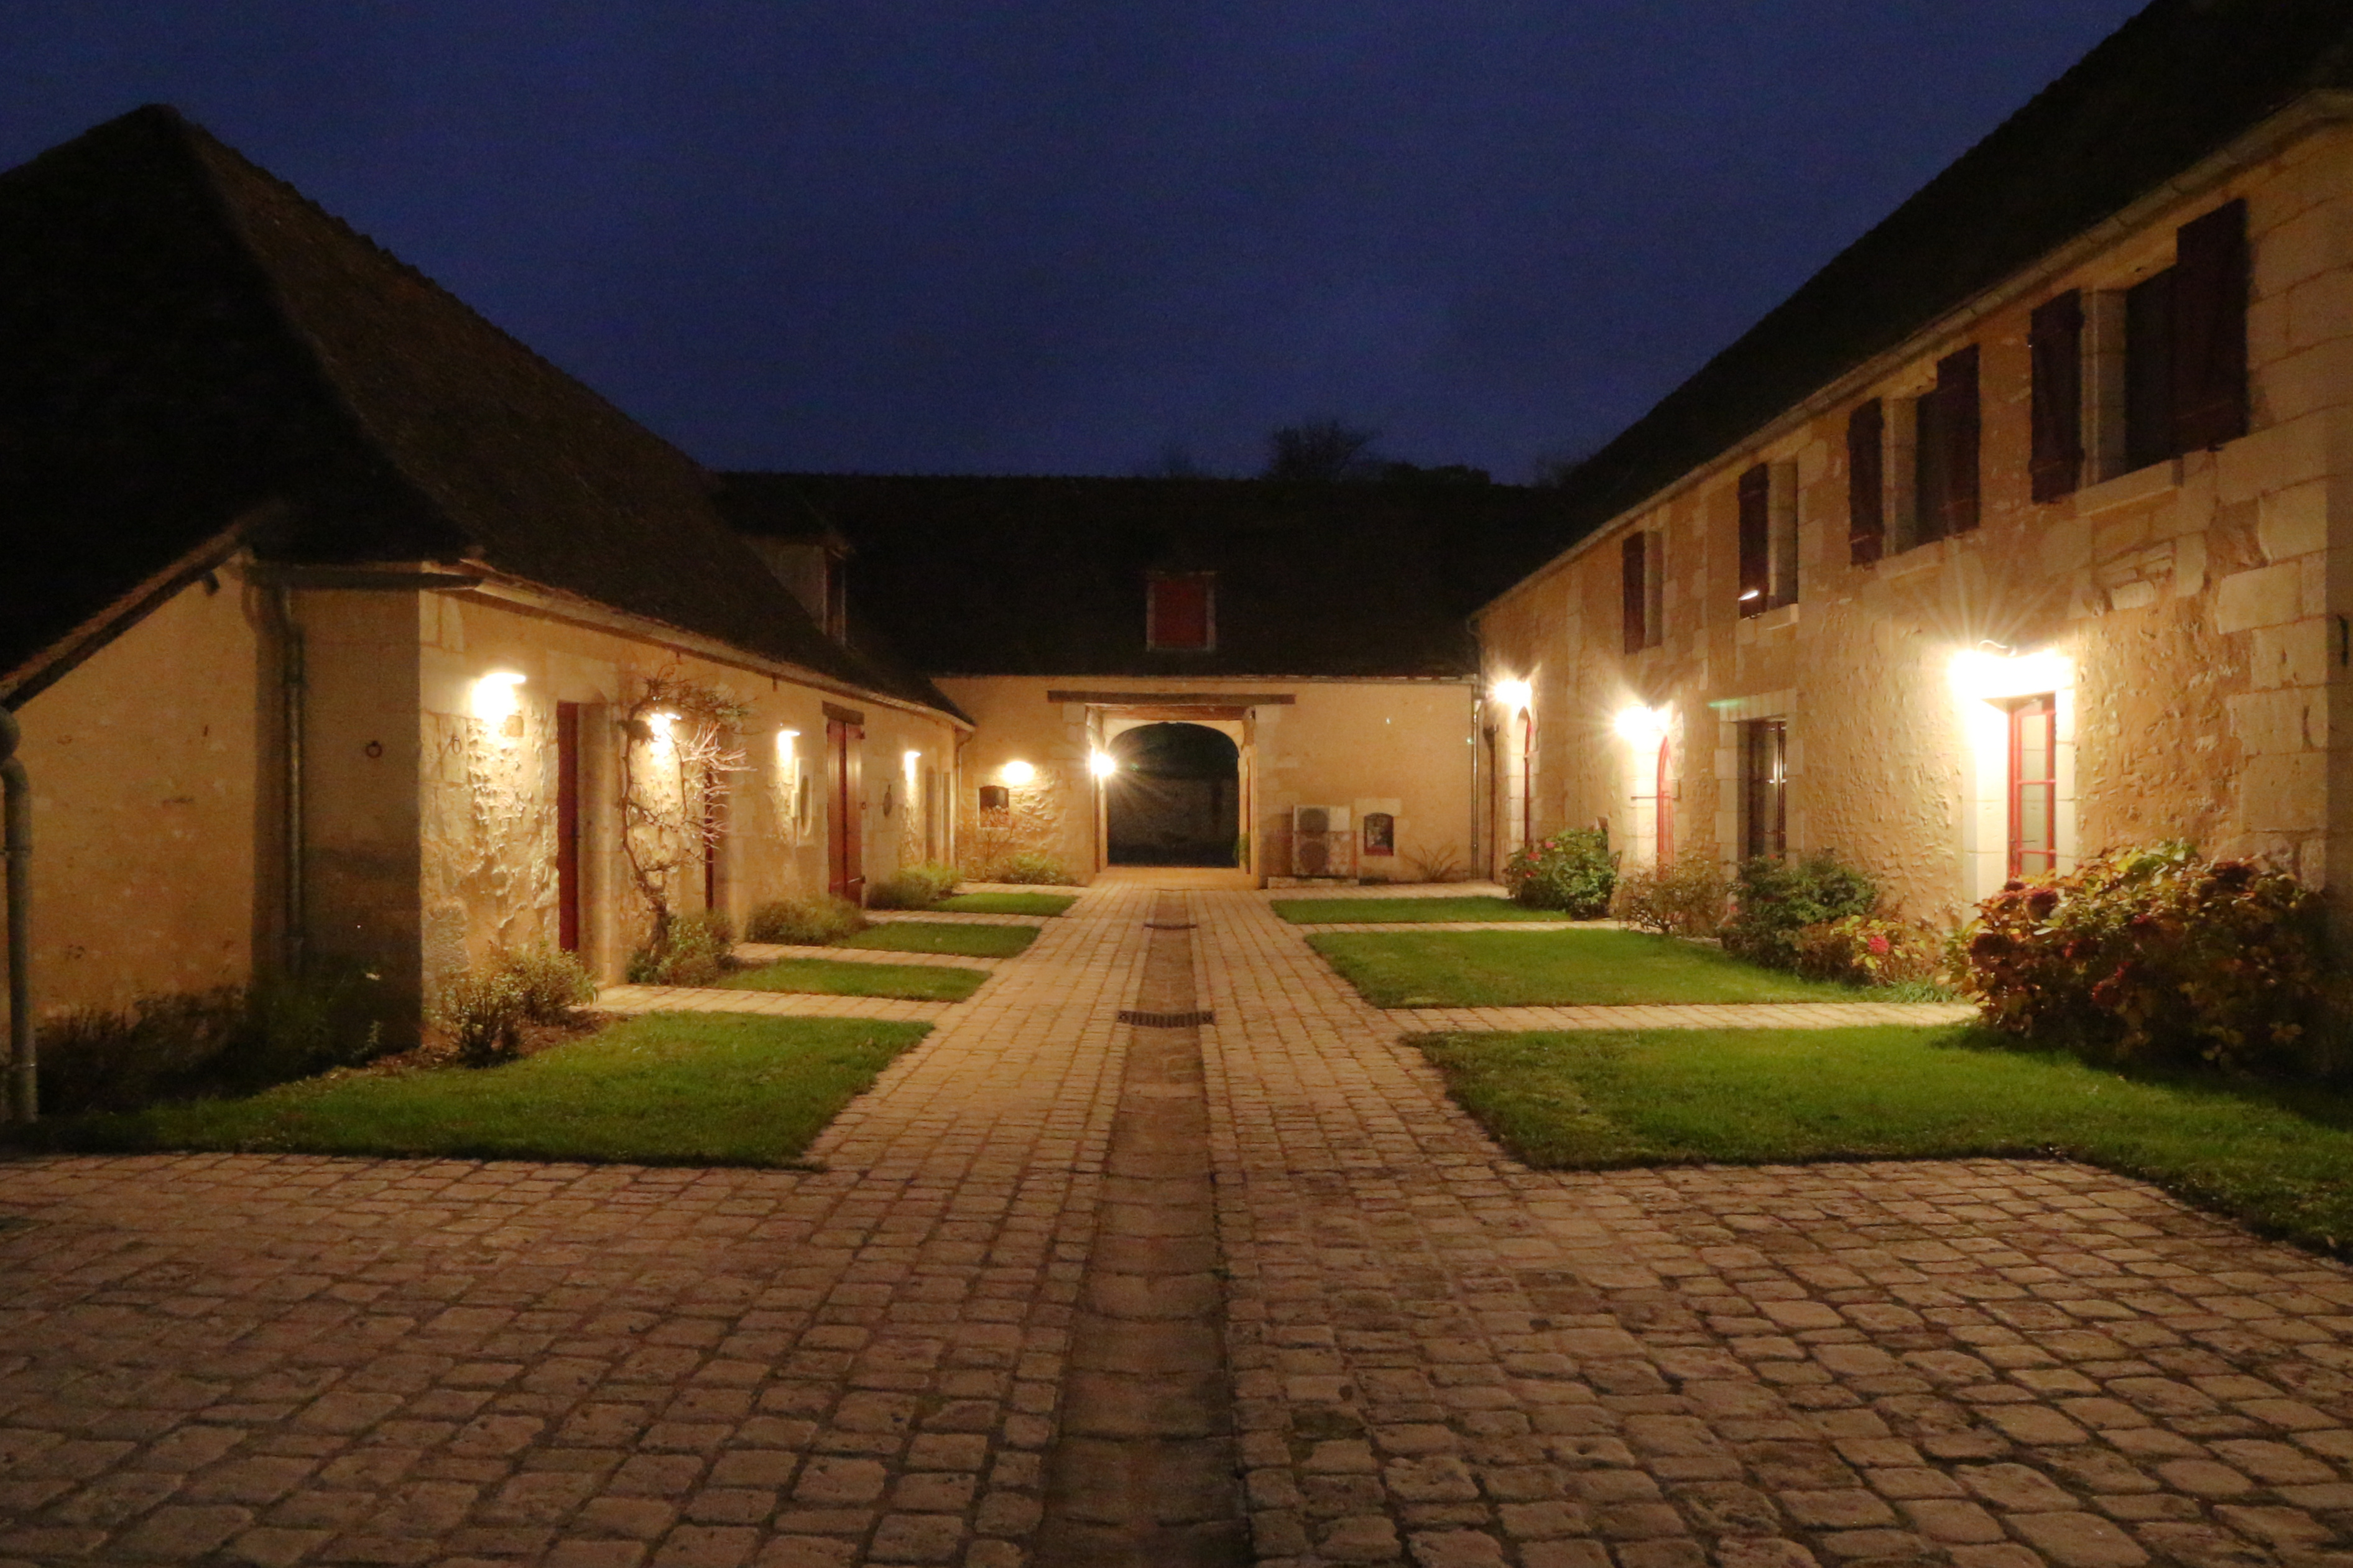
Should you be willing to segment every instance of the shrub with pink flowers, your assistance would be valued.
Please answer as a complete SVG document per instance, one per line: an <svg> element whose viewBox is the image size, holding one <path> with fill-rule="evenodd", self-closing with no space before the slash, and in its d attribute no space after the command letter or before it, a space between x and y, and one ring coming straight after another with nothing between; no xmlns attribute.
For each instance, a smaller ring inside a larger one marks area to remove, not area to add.
<svg viewBox="0 0 2353 1568"><path fill-rule="evenodd" d="M2305 1067L2306 1028L2321 998L2325 977L2319 899L2287 872L2253 858L2207 860L2187 844L2168 843L2103 855L2054 879L2010 882L1979 906L1979 919L1967 934L1962 986L1999 1029L2124 1060L2199 1060L2231 1068L2279 1071Z"/></svg>
<svg viewBox="0 0 2353 1568"><path fill-rule="evenodd" d="M1805 926L1796 934L1796 970L1807 978L1876 986L1936 982L1942 965L1938 934L1920 922L1882 914L1853 915Z"/></svg>

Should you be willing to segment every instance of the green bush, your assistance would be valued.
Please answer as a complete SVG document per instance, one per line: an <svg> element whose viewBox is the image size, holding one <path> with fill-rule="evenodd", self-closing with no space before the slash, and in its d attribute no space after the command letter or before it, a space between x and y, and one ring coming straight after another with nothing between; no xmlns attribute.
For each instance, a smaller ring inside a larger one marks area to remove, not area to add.
<svg viewBox="0 0 2353 1568"><path fill-rule="evenodd" d="M1729 884L1713 855L1694 850L1674 860L1663 870L1645 866L1620 874L1611 906L1615 917L1635 927L1659 934L1704 938L1715 935L1724 919Z"/></svg>
<svg viewBox="0 0 2353 1568"><path fill-rule="evenodd" d="M864 930L871 924L855 904L826 893L808 893L760 904L751 912L746 922L746 941L765 944L815 946L828 945Z"/></svg>
<svg viewBox="0 0 2353 1568"><path fill-rule="evenodd" d="M1514 901L1526 907L1560 910L1577 920L1599 917L1608 910L1617 879L1617 857L1609 850L1606 833L1599 829L1571 828L1519 847L1508 858L1502 878Z"/></svg>
<svg viewBox="0 0 2353 1568"><path fill-rule="evenodd" d="M496 966L512 978L522 996L524 1016L533 1023L553 1024L564 1021L573 1007L594 1001L597 986L575 955L548 948L543 944L522 952L501 954Z"/></svg>
<svg viewBox="0 0 2353 1568"><path fill-rule="evenodd" d="M1037 851L1020 851L981 866L971 874L970 879L976 881L1023 885L1076 885L1076 879L1057 858Z"/></svg>
<svg viewBox="0 0 2353 1568"><path fill-rule="evenodd" d="M926 910L955 892L961 882L961 874L952 867L929 862L904 868L891 878L869 887L868 907L890 910Z"/></svg>
<svg viewBox="0 0 2353 1568"><path fill-rule="evenodd" d="M627 970L632 984L674 986L705 986L713 984L724 971L733 945L733 924L723 911L707 910L673 915L663 939L632 954Z"/></svg>
<svg viewBox="0 0 2353 1568"><path fill-rule="evenodd" d="M460 1059L470 1065L488 1065L512 1058L519 1052L528 1001L522 985L512 973L501 967L483 971L464 971L446 983L433 1019L448 1037Z"/></svg>
<svg viewBox="0 0 2353 1568"><path fill-rule="evenodd" d="M1741 865L1731 889L1736 911L1721 929L1725 950L1756 963L1784 969L1796 968L1799 933L1809 926L1873 913L1878 904L1878 889L1868 875L1841 859L1833 851L1820 850L1790 862L1760 856Z"/></svg>
<svg viewBox="0 0 2353 1568"><path fill-rule="evenodd" d="M1874 915L1852 915L1800 928L1795 940L1795 968L1802 977L1867 986L1934 985L1943 968L1943 939L1923 922Z"/></svg>
<svg viewBox="0 0 2353 1568"><path fill-rule="evenodd" d="M2067 875L2031 884L2013 880L1979 906L1979 919L1968 935L1964 989L1982 1005L1987 1022L2008 1032L2071 1045L2121 1060L2206 1061L2233 1069L2310 1070L2316 1065L2306 1036L2326 996L2319 899L2287 872L2251 859L2206 860L2187 844L2173 842L2098 856Z"/></svg>
<svg viewBox="0 0 2353 1568"><path fill-rule="evenodd" d="M40 1026L37 1041L38 1090L44 1109L60 1113L134 1109L155 1100L248 1092L371 1059L386 1049L381 1023L382 1001L376 978L355 966L322 962L301 977L265 977L248 986L140 997L126 1009L85 1008Z"/></svg>

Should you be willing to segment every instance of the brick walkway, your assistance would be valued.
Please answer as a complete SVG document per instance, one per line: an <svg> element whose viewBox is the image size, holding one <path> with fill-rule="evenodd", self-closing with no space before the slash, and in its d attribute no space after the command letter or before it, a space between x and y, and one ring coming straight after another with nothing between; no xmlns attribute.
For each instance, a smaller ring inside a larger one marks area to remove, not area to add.
<svg viewBox="0 0 2353 1568"><path fill-rule="evenodd" d="M1558 1174L1516 1166L1460 1114L1393 1021L1339 985L1260 894L1189 892L1208 1142L1240 1444L1258 1554L1291 1565L1410 1561L1422 1568L2135 1567L2353 1568L2353 1273L2207 1219L2137 1184L2064 1163L1990 1161ZM1113 1016L1138 994L1149 894L1133 882L1092 891L854 1102L815 1148L822 1173L228 1156L27 1159L1 1168L0 1253L0 1563L490 1563L543 1568L928 1563L1012 1568L1033 1539L1130 1035Z"/></svg>

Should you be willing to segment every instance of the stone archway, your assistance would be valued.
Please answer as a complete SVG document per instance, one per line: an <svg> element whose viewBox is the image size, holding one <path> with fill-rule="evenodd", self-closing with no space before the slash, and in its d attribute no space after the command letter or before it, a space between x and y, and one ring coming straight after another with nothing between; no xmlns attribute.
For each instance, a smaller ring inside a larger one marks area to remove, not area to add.
<svg viewBox="0 0 2353 1568"><path fill-rule="evenodd" d="M1240 837L1240 751L1232 738L1201 724L1169 721L1142 725L1113 736L1107 748L1119 765L1106 782L1106 857L1111 865L1233 867Z"/></svg>

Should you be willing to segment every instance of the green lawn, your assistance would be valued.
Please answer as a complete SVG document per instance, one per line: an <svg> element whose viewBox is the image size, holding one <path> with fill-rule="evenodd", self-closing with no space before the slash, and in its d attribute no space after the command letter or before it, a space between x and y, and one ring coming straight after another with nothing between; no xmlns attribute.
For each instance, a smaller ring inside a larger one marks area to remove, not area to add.
<svg viewBox="0 0 2353 1568"><path fill-rule="evenodd" d="M2342 1249L2353 1239L2353 1096L2305 1086L2260 1085L2193 1073L2115 1073L2058 1052L2025 1050L1980 1027L1465 1034L1421 1037L1418 1043L1444 1074L1455 1097L1517 1156L1538 1167L1604 1168L1693 1162L1755 1163L1830 1159L2062 1154L2152 1181L2203 1206L2304 1243Z"/></svg>
<svg viewBox="0 0 2353 1568"><path fill-rule="evenodd" d="M1634 931L1591 930L1552 931L1317 933L1309 942L1375 1005L1383 1007L1856 1001L1867 994L1848 986L1806 980L1731 958L1715 947Z"/></svg>
<svg viewBox="0 0 2353 1568"><path fill-rule="evenodd" d="M1562 911L1530 909L1505 899L1493 897L1451 896L1418 898L1381 897L1272 900L1271 908L1280 918L1296 923L1436 922L1450 921L1559 921L1571 918Z"/></svg>
<svg viewBox="0 0 2353 1568"><path fill-rule="evenodd" d="M795 1161L821 1129L897 1055L929 1032L926 1025L821 1018L776 1018L707 1014L661 1014L634 1017L511 1065L478 1070L453 1067L380 1076L352 1076L286 1085L248 1099L156 1105L139 1111L51 1121L33 1130L47 1147L117 1150L187 1149L636 1163L773 1165Z"/></svg>
<svg viewBox="0 0 2353 1568"><path fill-rule="evenodd" d="M719 982L720 988L777 992L947 1001L965 1000L987 977L987 972L968 969L811 959L790 959L736 973Z"/></svg>
<svg viewBox="0 0 2353 1568"><path fill-rule="evenodd" d="M1025 951L1037 937L1036 927L916 921L886 921L831 945L873 950L945 953L979 957L1012 957Z"/></svg>
<svg viewBox="0 0 2353 1568"><path fill-rule="evenodd" d="M955 895L942 900L932 907L948 912L1059 916L1077 901L1075 895L1029 892L981 892Z"/></svg>

